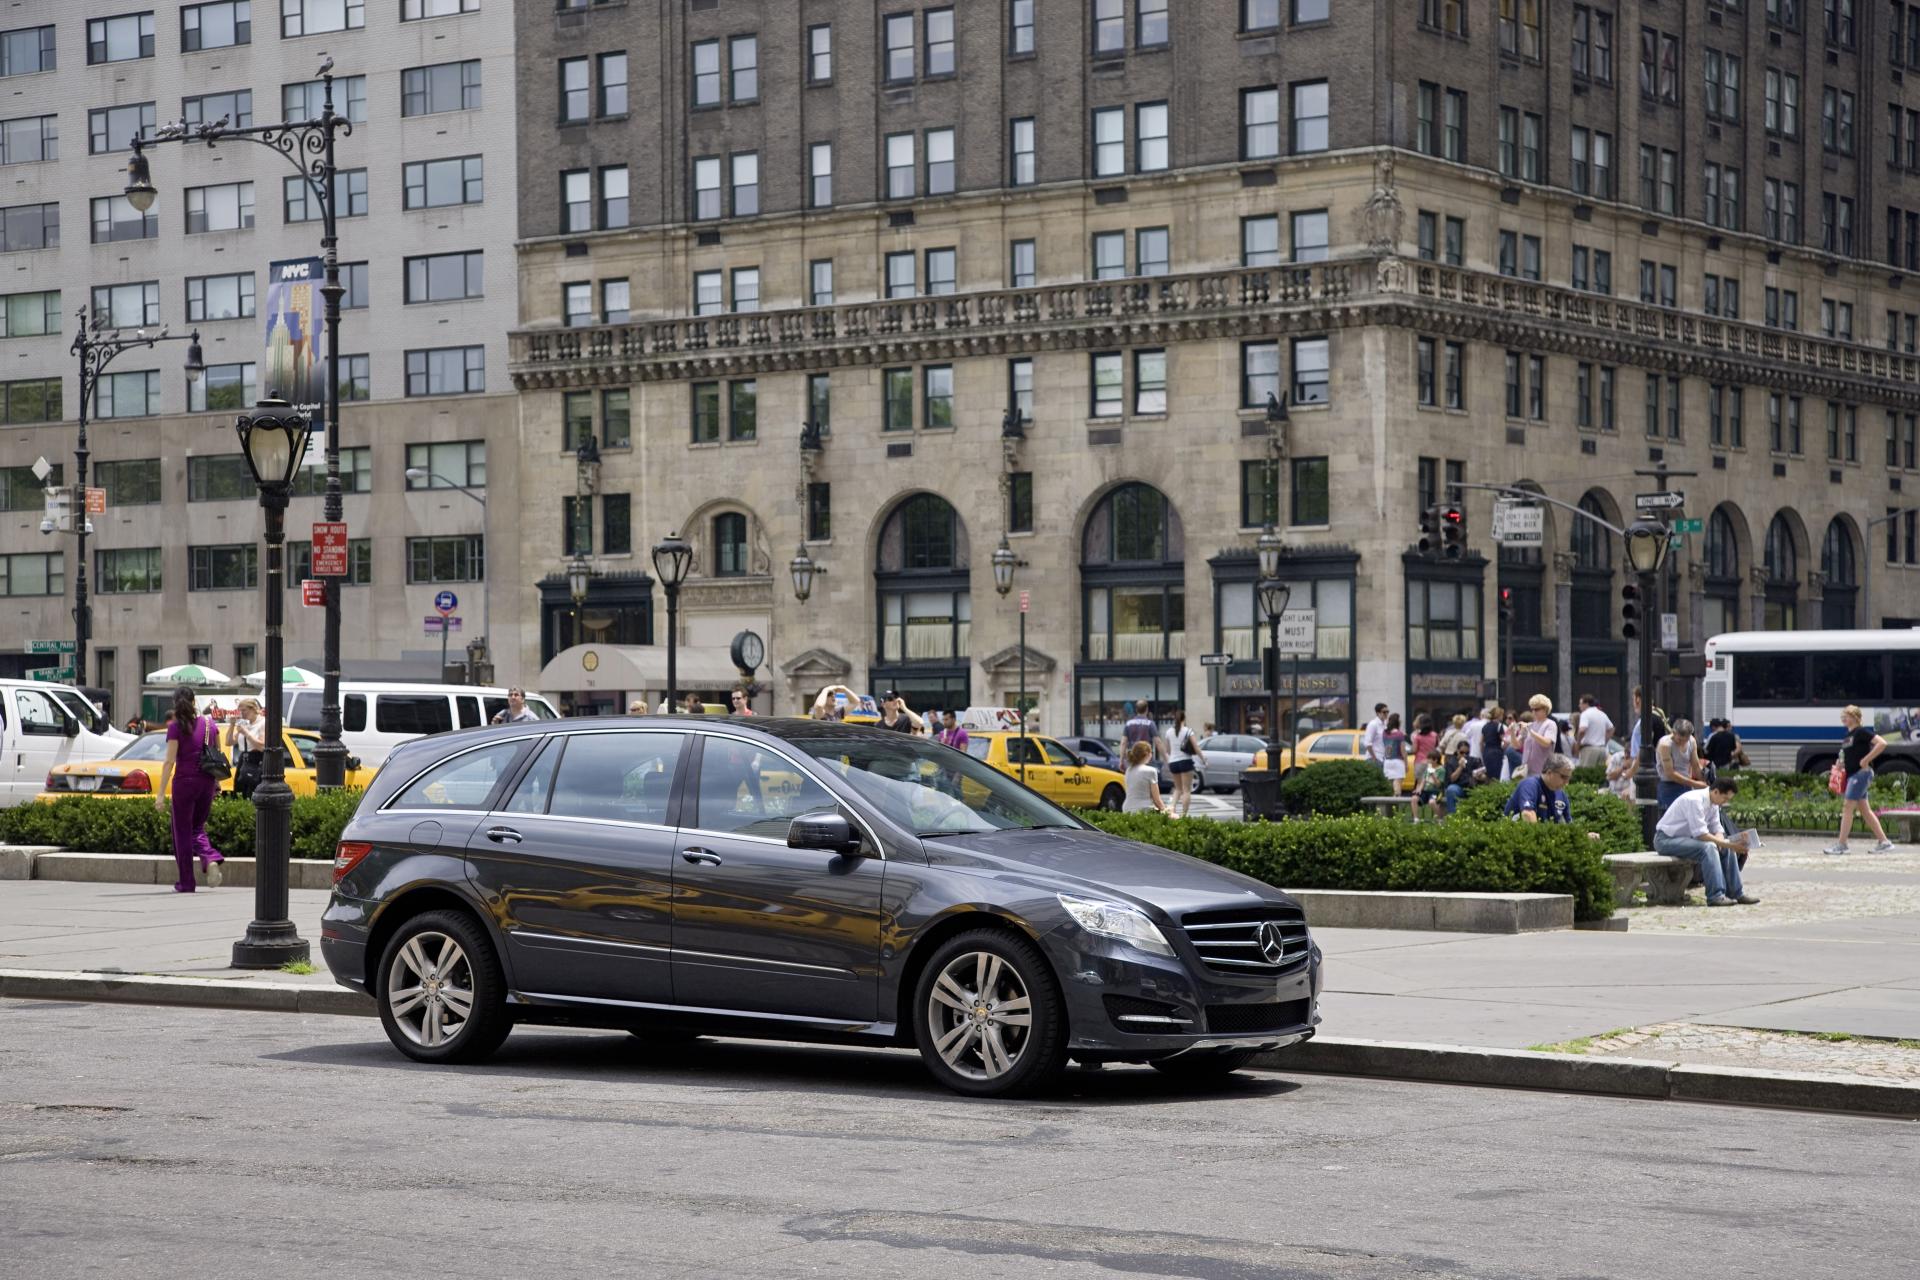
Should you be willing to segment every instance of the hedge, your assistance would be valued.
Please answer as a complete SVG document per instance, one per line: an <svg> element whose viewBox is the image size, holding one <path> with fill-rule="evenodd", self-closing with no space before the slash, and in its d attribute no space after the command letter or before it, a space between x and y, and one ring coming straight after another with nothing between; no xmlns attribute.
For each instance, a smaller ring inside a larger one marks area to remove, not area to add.
<svg viewBox="0 0 1920 1280"><path fill-rule="evenodd" d="M1289 812L1336 816L1352 815L1361 812L1363 797L1390 794L1391 786L1379 767L1367 761L1353 760L1328 760L1298 769L1284 779L1281 786L1282 800Z"/></svg>
<svg viewBox="0 0 1920 1280"><path fill-rule="evenodd" d="M1595 831L1601 838L1595 842L1602 854L1643 851L1644 846L1637 808L1601 788L1572 783L1567 788L1573 829L1582 832ZM1457 807L1455 818L1489 822L1507 822L1503 807L1518 783L1507 781L1487 783L1467 790Z"/></svg>
<svg viewBox="0 0 1920 1280"><path fill-rule="evenodd" d="M169 819L148 800L81 795L64 797L49 804L29 803L0 811L0 843L62 846L89 852L169 855L172 851ZM356 789L295 798L291 817L292 857L331 861L339 835L356 808L362 793ZM216 798L208 820L208 836L214 847L230 857L253 856L254 810L250 801L231 795Z"/></svg>
<svg viewBox="0 0 1920 1280"><path fill-rule="evenodd" d="M1123 814L1091 811L1081 814L1089 823L1111 834L1173 850L1247 874L1279 888L1448 892L1534 892L1572 895L1576 919L1603 919L1613 911L1612 879L1601 859L1601 845L1573 827L1493 822L1402 823L1367 817L1240 823L1169 819L1154 813Z"/></svg>

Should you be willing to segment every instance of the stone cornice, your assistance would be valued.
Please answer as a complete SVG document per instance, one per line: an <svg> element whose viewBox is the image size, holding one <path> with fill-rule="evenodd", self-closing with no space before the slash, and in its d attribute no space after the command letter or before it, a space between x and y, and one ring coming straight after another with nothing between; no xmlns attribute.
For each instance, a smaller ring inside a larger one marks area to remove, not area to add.
<svg viewBox="0 0 1920 1280"><path fill-rule="evenodd" d="M519 390L601 387L855 366L882 366L1054 350L1083 350L1322 333L1353 327L1387 326L1683 376L1763 386L1801 395L1920 409L1920 357L1487 273L1388 256L1043 288L567 329L528 329L512 333L512 375Z"/></svg>

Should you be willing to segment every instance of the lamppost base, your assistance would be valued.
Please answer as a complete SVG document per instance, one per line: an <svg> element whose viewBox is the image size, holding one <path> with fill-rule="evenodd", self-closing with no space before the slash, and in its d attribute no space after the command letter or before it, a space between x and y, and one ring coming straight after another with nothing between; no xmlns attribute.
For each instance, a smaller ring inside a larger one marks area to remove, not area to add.
<svg viewBox="0 0 1920 1280"><path fill-rule="evenodd" d="M250 923L243 939L233 943L231 966L239 969L276 970L290 963L310 963L310 943L298 935L297 926L290 920L268 921L257 920Z"/></svg>

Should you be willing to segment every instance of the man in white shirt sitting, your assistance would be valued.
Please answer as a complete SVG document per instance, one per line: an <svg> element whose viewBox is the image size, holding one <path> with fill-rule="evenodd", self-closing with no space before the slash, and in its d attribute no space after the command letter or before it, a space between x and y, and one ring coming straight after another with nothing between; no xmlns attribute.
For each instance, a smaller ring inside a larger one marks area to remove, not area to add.
<svg viewBox="0 0 1920 1280"><path fill-rule="evenodd" d="M1580 697L1580 709L1576 726L1576 735L1579 748L1579 764L1583 767L1605 767L1608 763L1607 744L1614 732L1613 722L1600 708L1591 694Z"/></svg>
<svg viewBox="0 0 1920 1280"><path fill-rule="evenodd" d="M1655 827L1655 851L1664 855L1691 860L1699 865L1710 907L1757 903L1761 900L1745 893L1741 882L1739 856L1747 850L1745 844L1728 838L1722 827L1719 810L1738 790L1733 779L1719 779L1709 787L1692 789L1675 799Z"/></svg>

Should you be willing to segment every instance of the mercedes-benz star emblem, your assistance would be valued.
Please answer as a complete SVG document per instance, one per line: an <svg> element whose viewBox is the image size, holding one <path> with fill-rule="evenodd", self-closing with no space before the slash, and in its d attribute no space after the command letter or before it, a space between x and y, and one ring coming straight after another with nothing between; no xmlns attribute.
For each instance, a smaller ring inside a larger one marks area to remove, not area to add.
<svg viewBox="0 0 1920 1280"><path fill-rule="evenodd" d="M1286 946L1285 938L1280 924L1273 921L1265 921L1260 924L1257 934L1257 938L1263 958L1270 964L1279 964L1284 957Z"/></svg>

